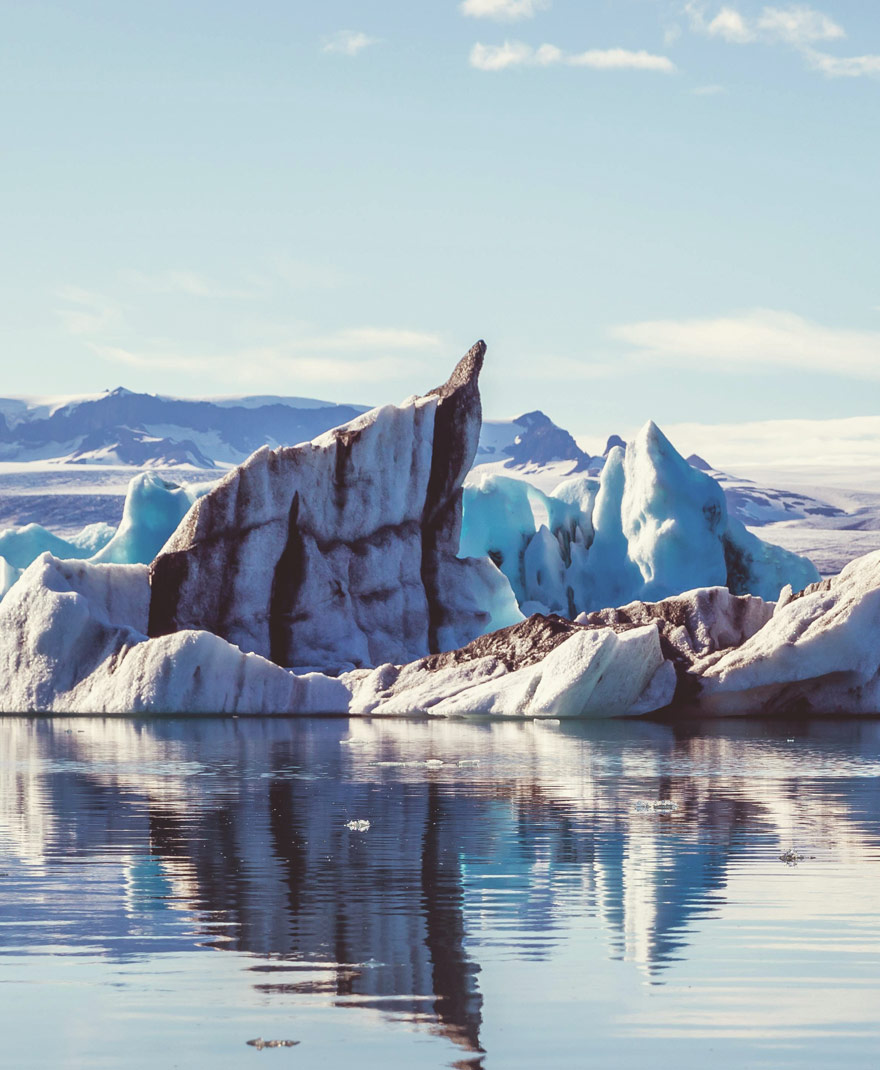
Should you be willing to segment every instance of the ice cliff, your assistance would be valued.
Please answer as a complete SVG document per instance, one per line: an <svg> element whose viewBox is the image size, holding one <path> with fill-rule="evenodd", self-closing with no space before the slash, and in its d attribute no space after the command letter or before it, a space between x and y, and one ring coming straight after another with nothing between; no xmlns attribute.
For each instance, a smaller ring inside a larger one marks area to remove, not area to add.
<svg viewBox="0 0 880 1070"><path fill-rule="evenodd" d="M478 380L486 348L480 341L462 358L447 383L402 405L378 408L302 446L259 450L197 503L151 565L150 635L156 636L188 629L207 630L280 665L334 669L406 661L455 646L520 617L503 577L488 559L459 558L462 483L473 462L482 422Z"/></svg>

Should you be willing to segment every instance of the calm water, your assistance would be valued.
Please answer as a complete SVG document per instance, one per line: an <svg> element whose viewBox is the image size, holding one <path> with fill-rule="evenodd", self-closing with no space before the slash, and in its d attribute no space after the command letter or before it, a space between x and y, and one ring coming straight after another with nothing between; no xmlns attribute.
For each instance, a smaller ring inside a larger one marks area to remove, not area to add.
<svg viewBox="0 0 880 1070"><path fill-rule="evenodd" d="M12 1068L368 1068L737 1067L876 1067L880 1061L880 722L724 723L674 729L654 724L566 724L291 720L1 719L0 724L0 1065ZM259 1050L245 1042L257 1038L299 1041L295 1047ZM366 832L346 825L369 820Z"/></svg>

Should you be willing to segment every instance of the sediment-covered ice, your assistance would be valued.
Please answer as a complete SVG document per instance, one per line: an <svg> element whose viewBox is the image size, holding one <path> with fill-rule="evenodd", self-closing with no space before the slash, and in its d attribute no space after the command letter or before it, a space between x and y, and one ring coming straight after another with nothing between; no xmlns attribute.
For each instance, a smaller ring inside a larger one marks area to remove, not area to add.
<svg viewBox="0 0 880 1070"><path fill-rule="evenodd" d="M639 703L665 664L655 623L617 635L612 629L590 630L572 626L570 633L538 660L513 669L493 653L470 660L432 665L429 659L404 667L382 666L363 677L349 676L353 694L350 710L353 714L459 716L483 715L528 717L541 716L573 718L619 716L647 712L670 703L675 689L675 671L665 675L646 703Z"/></svg>
<svg viewBox="0 0 880 1070"><path fill-rule="evenodd" d="M145 565L113 565L57 560L47 553L31 565L0 606L0 711L25 711L111 713L317 713L346 712L350 693L336 680L318 673L298 677L261 657L244 653L223 639L206 632L185 631L151 640L146 637L150 593L148 571Z"/></svg>
<svg viewBox="0 0 880 1070"><path fill-rule="evenodd" d="M407 661L430 652L455 647L485 631L521 617L503 577L489 560L460 559L461 484L471 465L480 431L481 411L477 382L486 346L480 342L464 357L444 386L404 404L376 409L308 444L275 450L261 449L196 504L151 567L150 634L159 635L186 629L208 630L281 665L333 669Z"/></svg>
<svg viewBox="0 0 880 1070"><path fill-rule="evenodd" d="M709 657L695 664L692 671L701 684L695 703L701 713L737 715L788 713L849 714L880 713L880 550L850 562L837 577L820 582L793 596L788 590L778 604L771 620L748 640L719 657Z"/></svg>

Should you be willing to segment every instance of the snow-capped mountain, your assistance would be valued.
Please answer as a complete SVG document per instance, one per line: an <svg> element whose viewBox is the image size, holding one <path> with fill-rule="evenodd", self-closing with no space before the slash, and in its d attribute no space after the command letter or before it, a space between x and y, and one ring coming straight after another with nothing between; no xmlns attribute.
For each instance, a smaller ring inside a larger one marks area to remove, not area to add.
<svg viewBox="0 0 880 1070"><path fill-rule="evenodd" d="M546 489L570 475L590 471L598 459L600 468L602 459L593 458L579 447L571 434L557 425L544 413L536 410L509 420L483 420L474 469L476 473L495 472L529 480Z"/></svg>
<svg viewBox="0 0 880 1070"><path fill-rule="evenodd" d="M288 445L305 441L364 412L369 406L333 404L312 399L263 396L196 401L133 392L120 388L97 395L69 398L0 398L0 461L58 460L68 463L162 467L190 466L202 469L240 462L262 445Z"/></svg>
<svg viewBox="0 0 880 1070"><path fill-rule="evenodd" d="M725 492L729 512L747 526L761 526L783 521L802 520L813 517L840 517L845 515L843 510L827 502L795 492L762 486L753 481L717 470L700 458L695 459L701 463L695 464L693 455L687 459L693 466L705 471L720 483Z"/></svg>

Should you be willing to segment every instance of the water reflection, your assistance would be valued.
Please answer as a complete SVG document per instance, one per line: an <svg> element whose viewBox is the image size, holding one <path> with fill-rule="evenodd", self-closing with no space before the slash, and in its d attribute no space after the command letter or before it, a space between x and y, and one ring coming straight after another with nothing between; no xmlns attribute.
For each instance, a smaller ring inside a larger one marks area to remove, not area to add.
<svg viewBox="0 0 880 1070"><path fill-rule="evenodd" d="M777 907L790 921L835 891L836 864L865 866L864 895L880 875L880 724L874 722L791 724L732 723L676 729L656 724L564 725L375 721L28 719L0 718L0 953L51 947L61 954L101 954L115 961L209 948L245 954L252 988L267 999L316 999L335 1006L366 1008L443 1037L457 1048L460 1066L482 1066L485 987L481 983L481 963L547 962L580 926L592 924L604 934L607 959L631 964L652 985L660 985L721 908L735 906L743 871L780 879ZM797 894L779 854L792 847L811 865L809 895ZM345 827L357 818L371 821L365 833ZM749 924L762 924L761 912L750 907Z"/></svg>

